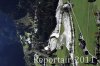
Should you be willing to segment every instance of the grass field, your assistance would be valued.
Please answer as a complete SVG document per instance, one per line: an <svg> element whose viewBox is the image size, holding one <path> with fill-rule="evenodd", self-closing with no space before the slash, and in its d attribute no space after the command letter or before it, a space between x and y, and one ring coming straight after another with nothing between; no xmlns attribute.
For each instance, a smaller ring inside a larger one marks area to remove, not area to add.
<svg viewBox="0 0 100 66"><path fill-rule="evenodd" d="M100 0L97 0L96 3L99 10L100 10Z"/></svg>
<svg viewBox="0 0 100 66"><path fill-rule="evenodd" d="M93 53L95 53L94 48L95 50L95 33L97 30L96 23L96 19L94 15L94 13L96 9L96 3L88 3L87 0L71 0L74 5L73 11L74 11L75 16L73 16L75 28L75 55L79 57L84 56L85 57L82 51L82 49L80 49L78 39L78 35L80 31L79 32L78 25L79 23L79 26L83 35L85 40L86 40L87 46L87 47L89 51L92 55L96 55ZM79 63L79 66L92 66L94 65L89 65L88 63L88 65L83 63ZM92 56L88 56L89 58ZM98 5L100 3L99 1ZM76 19L75 17L76 15ZM78 22L78 24L76 23Z"/></svg>

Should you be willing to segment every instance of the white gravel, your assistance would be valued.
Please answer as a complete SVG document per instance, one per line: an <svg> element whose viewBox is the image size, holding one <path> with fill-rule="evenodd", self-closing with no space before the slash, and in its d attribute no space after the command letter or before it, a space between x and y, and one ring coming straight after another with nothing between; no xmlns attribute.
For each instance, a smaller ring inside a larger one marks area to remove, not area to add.
<svg viewBox="0 0 100 66"><path fill-rule="evenodd" d="M78 66L77 63L77 62L74 57L74 41L73 43L74 39L73 41L72 36L75 36L73 35L72 35L71 28L72 30L71 21L70 19L72 18L67 14L69 13L64 12L62 15L62 9L61 9L63 6L63 0L59 0L58 6L56 10L56 17L55 15L57 22L57 24L55 29L52 33L49 40L50 45L49 43L49 49L50 47L51 51L55 49L55 48L59 48L62 44L66 44L66 46L69 52L71 47L72 48L72 52L70 54L72 61L72 65L74 66ZM61 36L60 34L61 24L63 23L64 29L64 31ZM74 62L75 60L75 64ZM52 37L54 38L51 38Z"/></svg>

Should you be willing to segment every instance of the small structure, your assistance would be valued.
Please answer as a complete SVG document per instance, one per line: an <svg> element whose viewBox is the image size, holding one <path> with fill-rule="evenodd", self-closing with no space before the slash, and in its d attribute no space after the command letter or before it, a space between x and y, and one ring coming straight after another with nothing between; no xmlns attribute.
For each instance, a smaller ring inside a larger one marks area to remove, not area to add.
<svg viewBox="0 0 100 66"><path fill-rule="evenodd" d="M85 49L86 46L86 42L84 40L80 39L79 38L80 46L82 49Z"/></svg>
<svg viewBox="0 0 100 66"><path fill-rule="evenodd" d="M87 55L90 53L86 50L85 52L84 50L84 54Z"/></svg>
<svg viewBox="0 0 100 66"><path fill-rule="evenodd" d="M86 47L86 43L84 39L83 40L83 36L81 32L79 35L79 39L78 39L80 43L79 44L83 51L85 55L88 55L89 53L88 49Z"/></svg>
<svg viewBox="0 0 100 66"><path fill-rule="evenodd" d="M96 57L92 57L90 63L94 65L98 64L96 63L98 62Z"/></svg>
<svg viewBox="0 0 100 66"><path fill-rule="evenodd" d="M89 55L89 52L87 48L86 47L83 49L84 55Z"/></svg>
<svg viewBox="0 0 100 66"><path fill-rule="evenodd" d="M86 43L84 39L83 38L82 33L79 34L79 39L78 39L80 43L80 47L83 49L85 49L86 45Z"/></svg>

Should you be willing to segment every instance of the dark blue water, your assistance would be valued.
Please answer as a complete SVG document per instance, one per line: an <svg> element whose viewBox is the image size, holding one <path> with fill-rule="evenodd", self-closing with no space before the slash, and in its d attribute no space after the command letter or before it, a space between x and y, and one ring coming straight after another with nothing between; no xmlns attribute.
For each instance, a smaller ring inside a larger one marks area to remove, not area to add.
<svg viewBox="0 0 100 66"><path fill-rule="evenodd" d="M11 18L8 18L10 17L0 11L0 66L25 66L24 58L23 49L21 43L20 44L19 39L16 34L16 30L15 25Z"/></svg>
<svg viewBox="0 0 100 66"><path fill-rule="evenodd" d="M24 7L26 5L24 4L24 6L22 6L22 4L25 0L0 0L0 10L6 13L14 16L13 17L14 19L20 19L20 18L23 18L27 14L27 8L26 7ZM17 5L19 5L19 1L21 4L20 3L21 7ZM25 2L25 3L27 3Z"/></svg>
<svg viewBox="0 0 100 66"><path fill-rule="evenodd" d="M16 7L18 4L19 0L0 0L0 10L1 10L8 13L13 12L16 8Z"/></svg>

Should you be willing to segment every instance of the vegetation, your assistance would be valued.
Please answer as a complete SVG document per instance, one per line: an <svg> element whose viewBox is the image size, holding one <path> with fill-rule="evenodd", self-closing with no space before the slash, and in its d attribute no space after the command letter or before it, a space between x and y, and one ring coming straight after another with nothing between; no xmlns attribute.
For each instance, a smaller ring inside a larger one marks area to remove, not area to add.
<svg viewBox="0 0 100 66"><path fill-rule="evenodd" d="M89 51L92 55L95 55L95 50L94 52L95 48L95 44L96 46L95 42L96 38L95 37L95 33L97 30L96 23L96 19L94 15L94 13L96 10L96 4L94 3L90 3L86 1L88 0L79 0L81 1L77 0L71 0L72 2L73 4L74 2L74 7L73 12L74 10L73 14L74 12L75 16L73 15L74 22L75 28L75 55L79 57L83 56L86 57L83 53L82 49L79 47L79 44L78 39L79 35L78 35L80 32L78 26L79 23L79 26L83 35L85 40L87 44L88 45L86 45ZM80 66L92 66L94 65L88 64L83 65L85 64L83 63L79 63ZM89 58L92 56L88 56Z"/></svg>
<svg viewBox="0 0 100 66"><path fill-rule="evenodd" d="M21 35L25 38L28 36L24 33L29 33L33 35L33 33L36 38L31 37L31 38L34 42L32 43L35 44L41 42L45 42L42 44L46 43L49 38L50 35L54 29L56 24L55 11L56 13L57 4L58 0L29 0L31 1L27 0L23 0L19 3L21 3L21 6L16 8L16 11L14 11L11 13L12 17L16 20L17 28L18 31L20 35ZM95 41L96 40L95 35L96 30L97 32L96 21L96 17L94 16L94 12L99 9L100 11L100 0L71 0L71 1L74 5L72 15L73 13L73 20L75 28L75 55L79 57L83 56L86 57L85 55L84 55L82 50L79 46L78 37L80 36L78 35L80 32L78 26L79 23L79 26L86 42L88 44L86 45L89 51L92 55L95 55L95 48L92 48L96 46ZM65 58L69 56L69 53L66 47L64 46L66 45L63 45L63 49L58 49L56 53L53 54L58 56L56 57ZM34 32L34 22L35 22L34 18L36 14L38 20L36 22L38 30L38 31L35 35ZM79 66L92 66L94 65L89 64L79 63ZM64 27L62 23L61 27L62 25L61 29L61 33L59 34L62 34L64 30ZM25 45L24 48L25 52L29 47L28 45ZM26 53L27 58L25 59L30 60L31 56L30 56ZM86 56L89 57L89 62L91 58L90 54L89 56ZM27 62L31 65L33 64L30 64L34 62ZM64 0L64 3L68 2L66 1L68 0ZM38 47L40 49L41 46L38 46L36 48ZM39 64L36 64L36 66L39 66ZM52 65L50 64L46 63L49 65ZM59 65L57 64L56 64L57 66ZM32 50L34 50L33 48ZM97 2L94 2L95 1Z"/></svg>
<svg viewBox="0 0 100 66"><path fill-rule="evenodd" d="M95 2L97 0L88 0L88 2Z"/></svg>

